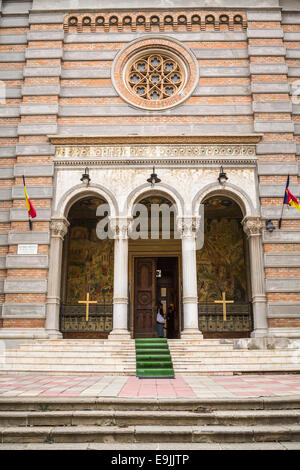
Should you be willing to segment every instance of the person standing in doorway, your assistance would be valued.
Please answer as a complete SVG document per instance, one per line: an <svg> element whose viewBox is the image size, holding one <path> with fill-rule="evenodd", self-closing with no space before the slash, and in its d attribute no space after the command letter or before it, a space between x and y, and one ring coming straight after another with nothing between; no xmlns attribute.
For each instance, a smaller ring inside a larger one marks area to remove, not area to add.
<svg viewBox="0 0 300 470"><path fill-rule="evenodd" d="M163 338L164 336L164 323L165 321L163 309L163 305L160 301L157 306L157 319L156 317L157 325L157 334L159 338Z"/></svg>
<svg viewBox="0 0 300 470"><path fill-rule="evenodd" d="M166 320L167 318L167 338L174 338L175 324L175 317L174 304L170 304L170 305L168 308L167 315Z"/></svg>

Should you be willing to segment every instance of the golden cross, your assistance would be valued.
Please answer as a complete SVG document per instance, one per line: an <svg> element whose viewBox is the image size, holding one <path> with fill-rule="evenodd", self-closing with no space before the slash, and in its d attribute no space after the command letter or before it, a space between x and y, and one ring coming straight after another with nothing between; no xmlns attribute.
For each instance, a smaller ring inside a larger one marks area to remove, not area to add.
<svg viewBox="0 0 300 470"><path fill-rule="evenodd" d="M227 309L226 304L229 303L234 303L234 301L226 301L226 293L224 292L222 292L222 300L220 301L215 301L215 303L219 303L223 304L223 321L226 321L227 319L226 315L227 313Z"/></svg>
<svg viewBox="0 0 300 470"><path fill-rule="evenodd" d="M91 304L95 304L98 302L96 301L90 301L89 299L89 295L90 295L88 291L86 295L86 300L84 301L78 301L78 303L81 303L86 304L86 321L88 321L89 317L89 305Z"/></svg>

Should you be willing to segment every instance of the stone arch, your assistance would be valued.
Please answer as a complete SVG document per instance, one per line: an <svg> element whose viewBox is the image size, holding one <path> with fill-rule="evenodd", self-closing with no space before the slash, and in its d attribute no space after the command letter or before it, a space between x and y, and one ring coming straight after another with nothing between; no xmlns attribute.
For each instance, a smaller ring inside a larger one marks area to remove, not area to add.
<svg viewBox="0 0 300 470"><path fill-rule="evenodd" d="M114 195L109 190L105 188L101 185L96 184L92 184L87 187L83 187L83 185L79 184L66 192L60 199L54 212L54 217L67 217L70 209L73 205L75 203L81 199L90 196L97 196L101 197L106 200L109 206L110 210L110 215L114 217L118 215L118 204L116 199Z"/></svg>
<svg viewBox="0 0 300 470"><path fill-rule="evenodd" d="M124 215L126 214L129 218L132 214L134 205L140 200L148 196L160 195L169 199L175 204L175 208L177 217L182 217L184 213L184 201L182 197L177 190L166 184L161 183L156 185L155 188L149 188L149 183L145 183L135 189L128 195L126 203L123 209Z"/></svg>
<svg viewBox="0 0 300 470"><path fill-rule="evenodd" d="M199 213L200 204L208 197L219 195L226 196L236 202L239 206L241 210L244 217L254 216L258 216L254 206L251 200L245 191L234 185L227 183L224 187L217 183L213 183L205 186L197 193L193 200L192 205L192 210L194 215L198 215Z"/></svg>

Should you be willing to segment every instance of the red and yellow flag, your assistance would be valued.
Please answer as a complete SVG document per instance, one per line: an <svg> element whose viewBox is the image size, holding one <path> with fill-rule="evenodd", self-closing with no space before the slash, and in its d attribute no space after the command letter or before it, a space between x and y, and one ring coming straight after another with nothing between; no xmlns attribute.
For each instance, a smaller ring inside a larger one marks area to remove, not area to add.
<svg viewBox="0 0 300 470"><path fill-rule="evenodd" d="M286 192L285 203L288 204L293 207L300 211L300 204L297 198L290 192L288 188L286 188Z"/></svg>
<svg viewBox="0 0 300 470"><path fill-rule="evenodd" d="M29 217L34 218L36 217L36 212L28 196L25 183L25 177L23 176L24 191L25 195L26 205L28 212Z"/></svg>

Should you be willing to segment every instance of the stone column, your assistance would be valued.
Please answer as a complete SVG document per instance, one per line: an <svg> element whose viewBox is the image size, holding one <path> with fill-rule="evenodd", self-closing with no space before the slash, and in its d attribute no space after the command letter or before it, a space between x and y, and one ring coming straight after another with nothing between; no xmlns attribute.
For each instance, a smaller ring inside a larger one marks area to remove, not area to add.
<svg viewBox="0 0 300 470"><path fill-rule="evenodd" d="M245 217L243 221L242 220L244 230L247 235L249 242L251 277L252 297L254 328L253 332L251 333L251 337L262 337L266 336L268 332L267 313L267 302L265 290L265 277L263 255L263 250L261 232L263 224L259 217Z"/></svg>
<svg viewBox="0 0 300 470"><path fill-rule="evenodd" d="M126 217L110 218L110 228L114 236L114 279L113 302L113 329L109 335L109 339L115 340L130 339L130 335L128 329L128 229L130 220Z"/></svg>
<svg viewBox="0 0 300 470"><path fill-rule="evenodd" d="M179 219L178 227L182 234L182 274L183 296L184 329L181 334L182 339L203 339L203 334L199 331L198 312L197 279L196 260L196 238L199 227L199 220L195 217L186 217L180 220Z"/></svg>
<svg viewBox="0 0 300 470"><path fill-rule="evenodd" d="M46 316L46 329L47 333L50 338L61 338L62 334L59 330L60 300L61 281L62 261L62 254L63 240L68 230L69 224L66 218L51 219L50 226L51 238L50 243L49 264L48 287L47 299Z"/></svg>

